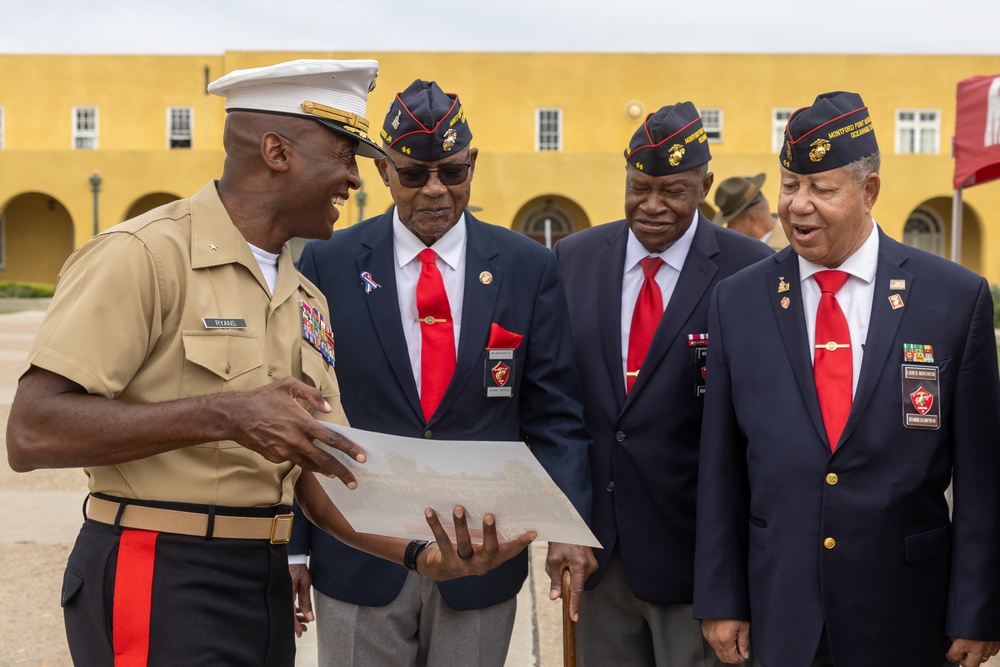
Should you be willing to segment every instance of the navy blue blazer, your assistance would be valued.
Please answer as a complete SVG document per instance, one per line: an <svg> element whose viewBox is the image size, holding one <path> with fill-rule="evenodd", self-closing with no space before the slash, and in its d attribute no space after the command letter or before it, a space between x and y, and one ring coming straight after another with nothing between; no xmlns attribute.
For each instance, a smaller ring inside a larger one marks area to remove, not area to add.
<svg viewBox="0 0 1000 667"><path fill-rule="evenodd" d="M835 664L861 667L889 665L941 667L951 636L980 640L1000 640L1000 393L991 295L985 280L958 265L894 241L880 231L878 261L869 329L852 409L835 453L831 454L818 404L802 303L797 255L789 248L719 284L712 303L706 410L699 475L695 603L695 617L751 620L751 651L769 667L808 665L825 625ZM939 376L940 429L905 428L903 411L914 412L910 395L903 388L904 344L932 345ZM950 516L945 490L953 479L954 513Z"/></svg>
<svg viewBox="0 0 1000 667"><path fill-rule="evenodd" d="M703 362L696 360L697 348L688 346L688 334L706 334L709 297L716 282L773 253L765 244L714 224L701 217L693 241L673 293L632 390L626 396L622 365L621 317L623 276L628 230L625 220L584 230L560 240L555 249L567 290L575 353L583 387L587 425L594 439L590 459L593 489L592 529L605 548L594 552L601 568L588 580L587 588L593 588L601 579L617 542L630 588L638 598L657 603L688 604L692 601L696 486L699 440L704 399L695 392Z"/></svg>
<svg viewBox="0 0 1000 667"><path fill-rule="evenodd" d="M400 319L395 279L391 211L334 234L331 240L308 242L300 259L299 269L321 289L329 301L336 353L336 371L345 413L353 427L404 436L454 440L523 440L585 518L591 510L587 451L591 440L584 424L578 377L573 361L565 295L555 258L547 248L516 232L479 221L466 211L467 236L465 292L455 374L429 424L424 420ZM289 553L311 553L311 575L314 586L325 595L355 604L374 606L387 604L397 597L407 573L404 568L348 547L300 517L296 522ZM442 597L452 608L460 610L484 608L515 597L527 573L526 552L481 577L469 577L439 585ZM515 352L512 398L485 398L484 377L488 336L492 323L525 337ZM367 294L360 273L368 272L380 287ZM479 276L489 271L493 280L486 285Z"/></svg>

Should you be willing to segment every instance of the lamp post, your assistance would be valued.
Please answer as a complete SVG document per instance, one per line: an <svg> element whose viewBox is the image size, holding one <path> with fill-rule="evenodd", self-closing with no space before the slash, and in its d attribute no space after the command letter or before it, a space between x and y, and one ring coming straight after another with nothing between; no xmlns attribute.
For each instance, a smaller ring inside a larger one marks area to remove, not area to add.
<svg viewBox="0 0 1000 667"><path fill-rule="evenodd" d="M89 179L93 196L93 234L96 236L99 230L98 215L98 200L102 179L98 173L95 171Z"/></svg>
<svg viewBox="0 0 1000 667"><path fill-rule="evenodd" d="M359 187L358 191L354 196L358 205L358 222L364 220L364 211L367 195L364 190L364 183L363 179L359 179Z"/></svg>

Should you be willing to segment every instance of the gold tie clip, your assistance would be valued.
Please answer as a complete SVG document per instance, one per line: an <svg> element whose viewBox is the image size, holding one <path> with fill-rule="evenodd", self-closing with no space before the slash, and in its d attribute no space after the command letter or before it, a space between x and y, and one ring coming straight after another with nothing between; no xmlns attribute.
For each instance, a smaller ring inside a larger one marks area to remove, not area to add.
<svg viewBox="0 0 1000 667"><path fill-rule="evenodd" d="M824 349L828 351L834 351L838 349L849 348L851 344L839 344L832 341L825 344L815 344L816 349Z"/></svg>
<svg viewBox="0 0 1000 667"><path fill-rule="evenodd" d="M441 323L446 323L448 320L444 319L435 318L431 316L429 316L422 318L415 318L414 322L422 323L430 325L430 324Z"/></svg>

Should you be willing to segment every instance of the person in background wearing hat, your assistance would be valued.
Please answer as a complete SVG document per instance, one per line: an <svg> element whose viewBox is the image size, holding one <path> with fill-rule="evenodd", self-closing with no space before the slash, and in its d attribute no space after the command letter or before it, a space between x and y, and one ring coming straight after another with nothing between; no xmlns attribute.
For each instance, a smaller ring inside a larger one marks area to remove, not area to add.
<svg viewBox="0 0 1000 667"><path fill-rule="evenodd" d="M296 272L284 243L293 236L329 238L340 206L359 185L355 155L378 157L382 151L367 137L366 100L377 73L376 61L303 60L228 74L209 86L209 91L227 97L224 174L191 198L173 202L103 232L74 253L61 271L57 291L37 336L11 408L7 432L8 461L17 472L50 467L84 467L90 488L85 521L66 567L62 596L69 647L75 665L209 665L291 667L295 661L291 585L286 565L293 491L313 518L351 543L399 562L408 541L354 534L311 474L300 474L301 469L336 477L352 487L357 481L337 459L311 444L318 439L363 462L363 451L316 420L343 423L324 296ZM494 527L485 525L486 543L471 560L461 561L435 516L429 519L439 546L425 550L419 569L435 579L481 573L524 548L525 540L498 547ZM463 518L456 521L456 542L469 544Z"/></svg>
<svg viewBox="0 0 1000 667"><path fill-rule="evenodd" d="M790 115L782 150L779 214L792 247L720 283L712 300L707 399L698 490L695 614L722 661L736 665L752 655L755 666L794 667L806 665L940 667L944 662L973 667L1000 649L1000 446L1000 393L990 290L985 280L960 266L890 239L873 220L872 211L880 191L879 150L868 110L858 93L832 92ZM951 513L944 494L952 482L954 503Z"/></svg>
<svg viewBox="0 0 1000 667"><path fill-rule="evenodd" d="M761 191L767 174L761 173L754 177L732 177L725 180L717 187L714 198L718 212L713 221L715 223L764 242L775 251L781 250L789 245L782 226L778 224L770 209L769 203Z"/></svg>
<svg viewBox="0 0 1000 667"><path fill-rule="evenodd" d="M456 440L523 440L584 517L591 511L587 454L589 443L571 350L566 301L555 259L549 250L515 231L480 222L467 210L477 158L465 109L456 94L445 94L436 82L417 80L394 98L380 132L387 158L376 163L395 205L391 211L336 233L331 240L306 244L299 268L335 303L330 322L338 349L337 377L345 388L344 409L353 426L402 436ZM308 605L310 580L315 589L320 664L324 666L503 666L512 631L517 593L527 575L527 555L512 560L484 576L437 585L405 569L368 556L298 521L290 550L300 606ZM574 616L585 578L597 567L589 548L550 543L547 562L554 597L570 594ZM573 591L561 591L560 576L566 567L571 571ZM293 554L311 554L310 565L297 564Z"/></svg>
<svg viewBox="0 0 1000 667"><path fill-rule="evenodd" d="M625 152L625 219L588 229L559 240L555 248L569 299L573 346L583 385L587 424L594 438L590 459L594 509L590 525L604 548L595 552L601 568L588 580L576 635L578 664L584 667L604 667L617 664L686 667L717 664L691 615L698 438L703 414L708 297L717 281L772 253L761 243L712 224L698 212L714 180L707 167L711 156L701 120L692 102L666 106L648 117L635 132Z"/></svg>

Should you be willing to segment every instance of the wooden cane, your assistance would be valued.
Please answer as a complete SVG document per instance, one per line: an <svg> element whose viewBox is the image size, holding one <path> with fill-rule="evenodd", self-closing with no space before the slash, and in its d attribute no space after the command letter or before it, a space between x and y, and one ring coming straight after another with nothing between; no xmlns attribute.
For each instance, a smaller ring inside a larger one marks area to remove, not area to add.
<svg viewBox="0 0 1000 667"><path fill-rule="evenodd" d="M564 667L576 667L575 622L571 620L570 611L570 602L571 582L569 569L564 569L562 575L563 626L563 643Z"/></svg>

